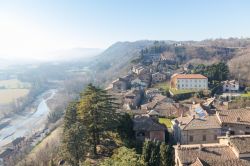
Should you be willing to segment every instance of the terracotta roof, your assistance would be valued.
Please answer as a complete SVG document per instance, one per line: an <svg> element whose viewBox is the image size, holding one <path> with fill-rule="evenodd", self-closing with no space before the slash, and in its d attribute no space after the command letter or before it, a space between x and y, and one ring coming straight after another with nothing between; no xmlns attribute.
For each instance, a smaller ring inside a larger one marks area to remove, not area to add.
<svg viewBox="0 0 250 166"><path fill-rule="evenodd" d="M164 102L164 101L159 103L155 106L154 110L155 110L161 114L159 115L166 116L177 115L177 117L180 113L179 109L176 107L174 103Z"/></svg>
<svg viewBox="0 0 250 166"><path fill-rule="evenodd" d="M153 101L142 105L141 106L142 109L152 109L157 105L157 101Z"/></svg>
<svg viewBox="0 0 250 166"><path fill-rule="evenodd" d="M230 123L239 124L250 125L250 109L236 109L232 110L222 110L217 114L220 119L221 122L224 123Z"/></svg>
<svg viewBox="0 0 250 166"><path fill-rule="evenodd" d="M200 74L175 74L177 75L173 75L172 78L181 79L206 79L208 78Z"/></svg>
<svg viewBox="0 0 250 166"><path fill-rule="evenodd" d="M138 131L159 131L166 130L166 127L165 126L160 124L157 122L156 122L151 118L147 116L138 116L133 119L133 130Z"/></svg>
<svg viewBox="0 0 250 166"><path fill-rule="evenodd" d="M158 117L159 113L157 111L153 110L152 110L150 111L149 111L148 115L153 116L157 115Z"/></svg>
<svg viewBox="0 0 250 166"><path fill-rule="evenodd" d="M155 94L157 95L153 96L152 100L155 101L159 102L167 98L167 97L161 94Z"/></svg>
<svg viewBox="0 0 250 166"><path fill-rule="evenodd" d="M233 166L231 165L240 166L248 166L250 165L249 161L238 159L234 152L233 152L229 146L220 144L205 144L207 145L202 145L202 148L198 147L201 145L182 145L180 148L174 147L177 148L177 152L180 160L183 165L191 165L195 163L198 157L200 161L202 161L208 165L213 166Z"/></svg>
<svg viewBox="0 0 250 166"><path fill-rule="evenodd" d="M238 150L240 154L246 153L250 153L250 135L243 135L245 136L240 136L230 137L230 143Z"/></svg>
<svg viewBox="0 0 250 166"><path fill-rule="evenodd" d="M203 161L201 160L197 157L195 162L192 164L190 165L193 166L206 166L207 164Z"/></svg>

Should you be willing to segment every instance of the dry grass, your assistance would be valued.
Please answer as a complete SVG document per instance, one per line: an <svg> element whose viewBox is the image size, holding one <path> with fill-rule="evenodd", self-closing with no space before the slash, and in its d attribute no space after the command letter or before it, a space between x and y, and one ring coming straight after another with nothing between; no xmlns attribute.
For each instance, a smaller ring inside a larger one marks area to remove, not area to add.
<svg viewBox="0 0 250 166"><path fill-rule="evenodd" d="M0 89L0 104L8 104L12 102L21 97L23 97L27 95L29 91L28 89Z"/></svg>
<svg viewBox="0 0 250 166"><path fill-rule="evenodd" d="M61 143L62 128L60 127L59 127L56 129L49 135L45 138L20 162L19 161L18 166L32 166L49 165L49 161L59 156L58 151L60 150L58 149Z"/></svg>
<svg viewBox="0 0 250 166"><path fill-rule="evenodd" d="M25 83L20 81L16 79L12 79L8 80L0 80L0 87L2 87L8 89L19 89L23 88L26 89L30 88L30 84L29 83Z"/></svg>

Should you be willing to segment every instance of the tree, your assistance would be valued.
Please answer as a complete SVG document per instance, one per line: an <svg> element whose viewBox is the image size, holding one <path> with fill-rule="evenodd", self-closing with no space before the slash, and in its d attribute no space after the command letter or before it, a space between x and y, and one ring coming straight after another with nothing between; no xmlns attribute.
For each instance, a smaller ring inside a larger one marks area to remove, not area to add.
<svg viewBox="0 0 250 166"><path fill-rule="evenodd" d="M121 147L117 149L116 149L114 153L111 158L107 159L102 163L99 165L104 166L137 166L142 166L144 165L142 160L140 159L140 155L136 154L135 150L133 149L129 149L125 147Z"/></svg>
<svg viewBox="0 0 250 166"><path fill-rule="evenodd" d="M75 123L77 124L73 124L71 128L64 132L63 145L64 153L63 153L66 160L71 164L75 166L78 166L80 161L82 161L84 158L87 150L88 150L86 142L85 128L84 130L83 127L80 123Z"/></svg>
<svg viewBox="0 0 250 166"><path fill-rule="evenodd" d="M173 164L173 158L172 149L170 145L166 145L165 143L162 143L160 147L160 166L172 166Z"/></svg>
<svg viewBox="0 0 250 166"><path fill-rule="evenodd" d="M150 151L152 151L151 154L150 159L148 163L149 166L159 166L160 164L160 143L158 140L157 142L153 142L152 150Z"/></svg>
<svg viewBox="0 0 250 166"><path fill-rule="evenodd" d="M153 143L151 141L147 140L146 140L143 145L142 156L143 159L146 166L150 165L149 164L149 163L151 156L153 145Z"/></svg>
<svg viewBox="0 0 250 166"><path fill-rule="evenodd" d="M115 129L116 128L117 120L117 115L115 111L116 111L117 105L114 101L115 99L111 97L111 96L107 94L107 91L97 88L91 84L89 84L83 93L81 93L79 102L78 109L80 115L81 123L85 125L88 136L87 141L91 147L92 149L91 151L94 156L97 154L96 147L100 142L100 137L103 135L104 131L111 131Z"/></svg>
<svg viewBox="0 0 250 166"><path fill-rule="evenodd" d="M84 125L83 125L78 121L77 116L77 103L70 103L68 107L65 114L64 121L63 135L62 148L63 155L66 161L68 161L71 165L76 166L78 166L80 161L83 160L87 149L86 140L86 134Z"/></svg>
<svg viewBox="0 0 250 166"><path fill-rule="evenodd" d="M120 137L127 146L130 146L133 142L135 140L134 138L133 123L132 119L129 114L125 113L125 114L120 116L119 119L119 124L117 128L117 132L119 133Z"/></svg>
<svg viewBox="0 0 250 166"><path fill-rule="evenodd" d="M76 123L77 121L77 102L71 102L68 106L65 113L64 120L64 130L70 129L72 125Z"/></svg>

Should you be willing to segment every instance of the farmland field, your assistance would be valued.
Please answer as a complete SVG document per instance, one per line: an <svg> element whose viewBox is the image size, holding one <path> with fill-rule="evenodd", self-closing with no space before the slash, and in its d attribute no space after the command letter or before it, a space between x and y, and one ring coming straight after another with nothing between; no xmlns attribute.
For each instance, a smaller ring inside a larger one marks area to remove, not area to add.
<svg viewBox="0 0 250 166"><path fill-rule="evenodd" d="M8 104L12 102L21 97L23 97L27 95L29 91L29 89L31 85L28 83L24 83L16 79L12 79L8 80L0 80L0 104Z"/></svg>
<svg viewBox="0 0 250 166"><path fill-rule="evenodd" d="M27 95L29 91L29 89L0 89L0 104L7 104L12 102L18 98L23 97Z"/></svg>
<svg viewBox="0 0 250 166"><path fill-rule="evenodd" d="M28 89L30 88L30 84L29 83L25 83L20 81L16 79L11 79L9 80L0 80L0 88L5 89Z"/></svg>

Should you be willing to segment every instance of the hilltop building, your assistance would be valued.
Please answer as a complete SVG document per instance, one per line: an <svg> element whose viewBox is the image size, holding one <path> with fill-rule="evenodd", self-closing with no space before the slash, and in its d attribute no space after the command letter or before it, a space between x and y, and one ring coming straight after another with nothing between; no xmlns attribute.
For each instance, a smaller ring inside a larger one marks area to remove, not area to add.
<svg viewBox="0 0 250 166"><path fill-rule="evenodd" d="M199 90L204 90L208 88L208 78L200 74L173 74L171 78L171 88L174 89L182 90L182 89Z"/></svg>

